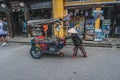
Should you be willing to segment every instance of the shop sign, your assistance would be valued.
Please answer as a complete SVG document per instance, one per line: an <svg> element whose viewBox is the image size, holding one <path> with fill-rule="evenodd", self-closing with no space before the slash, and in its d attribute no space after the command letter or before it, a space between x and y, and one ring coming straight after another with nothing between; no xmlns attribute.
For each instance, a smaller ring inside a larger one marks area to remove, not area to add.
<svg viewBox="0 0 120 80"><path fill-rule="evenodd" d="M51 2L47 2L37 3L31 4L30 8L31 6L31 9L36 9L43 8L47 8L52 7L52 2L50 1Z"/></svg>
<svg viewBox="0 0 120 80"><path fill-rule="evenodd" d="M13 1L9 3L11 4L10 5L12 9L16 10L20 9L20 2L18 1Z"/></svg>
<svg viewBox="0 0 120 80"><path fill-rule="evenodd" d="M110 32L110 28L111 20L109 19L106 19L103 21L102 28L103 33L102 31L103 35L103 39L107 38L105 39L107 39Z"/></svg>

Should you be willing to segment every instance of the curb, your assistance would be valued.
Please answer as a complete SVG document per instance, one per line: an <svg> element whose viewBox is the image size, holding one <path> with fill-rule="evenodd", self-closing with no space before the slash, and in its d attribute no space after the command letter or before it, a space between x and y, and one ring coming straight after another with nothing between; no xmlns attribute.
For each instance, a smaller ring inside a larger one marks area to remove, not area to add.
<svg viewBox="0 0 120 80"><path fill-rule="evenodd" d="M112 48L111 44L109 43L85 43L87 42L83 43L84 46L91 47L105 47ZM17 43L24 44L27 45L25 44L30 45L30 42L26 42L14 41L8 41L8 43ZM73 43L71 42L67 42L66 46L67 45L72 47L73 45ZM117 43L116 48L120 48L120 44L118 44Z"/></svg>

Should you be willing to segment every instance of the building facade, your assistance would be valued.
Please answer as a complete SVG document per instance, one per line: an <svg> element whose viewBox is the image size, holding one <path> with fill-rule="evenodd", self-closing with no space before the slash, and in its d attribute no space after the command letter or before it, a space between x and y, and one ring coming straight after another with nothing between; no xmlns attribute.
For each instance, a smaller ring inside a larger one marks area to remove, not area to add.
<svg viewBox="0 0 120 80"><path fill-rule="evenodd" d="M36 36L40 34L41 34L41 32L37 30L38 29L41 30L41 29L36 26L35 27L31 26L33 27L28 27L27 25L27 21L30 20L45 19L53 18L53 13L52 0L3 0L1 1L0 2L0 18L1 16L4 20L6 17L6 20L8 24L8 32L11 37L20 36L26 37L31 36ZM53 31L52 30L50 27L49 32ZM34 29L32 28L36 28L37 29L36 30ZM50 34L52 34L51 32ZM51 28L51 25L50 26Z"/></svg>
<svg viewBox="0 0 120 80"><path fill-rule="evenodd" d="M61 25L60 30L58 33L55 28L51 27L54 25L49 25L49 32L52 32L47 34L49 34L53 35L53 34L57 36L62 37L66 35L68 29L74 26L79 33L82 38L88 40L95 40L95 35L97 39L97 35L104 35L103 38L107 38L110 36L115 36L120 34L120 21L120 11L119 13L120 7L120 1L116 0L3 0L1 1L0 2L1 5L0 10L0 17L5 18L7 18L6 19L8 23L8 31L10 36L12 37L16 36L20 36L20 35L28 37L29 36L34 36L38 34L38 35L43 33L40 32L36 30L42 30L36 26L30 27L27 26L26 23L29 20L43 19L56 18L61 18L63 21ZM102 34L98 34L96 33L101 33L102 31Z"/></svg>
<svg viewBox="0 0 120 80"><path fill-rule="evenodd" d="M119 22L120 18L119 14L120 16L119 8L120 10L120 1L116 0L62 0L60 3L59 0L53 0L55 3L53 7L56 13L54 17L58 17L56 18L62 17L63 19L63 25L61 31L61 36L67 35L66 34L67 29L74 27L75 27L81 37L86 40L97 41L101 41L110 37L116 37L120 36L120 27ZM58 8L62 7L61 8L61 9Z"/></svg>

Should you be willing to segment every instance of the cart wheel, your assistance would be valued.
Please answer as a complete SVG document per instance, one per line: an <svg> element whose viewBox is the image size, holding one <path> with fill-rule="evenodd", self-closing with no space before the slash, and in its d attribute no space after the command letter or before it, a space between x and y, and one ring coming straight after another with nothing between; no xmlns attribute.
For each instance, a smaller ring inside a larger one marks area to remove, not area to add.
<svg viewBox="0 0 120 80"><path fill-rule="evenodd" d="M33 47L30 49L30 53L32 57L32 58L36 59L40 59L42 55L42 53L40 49L36 50L35 47Z"/></svg>
<svg viewBox="0 0 120 80"><path fill-rule="evenodd" d="M64 53L60 52L59 55L60 57L64 57Z"/></svg>

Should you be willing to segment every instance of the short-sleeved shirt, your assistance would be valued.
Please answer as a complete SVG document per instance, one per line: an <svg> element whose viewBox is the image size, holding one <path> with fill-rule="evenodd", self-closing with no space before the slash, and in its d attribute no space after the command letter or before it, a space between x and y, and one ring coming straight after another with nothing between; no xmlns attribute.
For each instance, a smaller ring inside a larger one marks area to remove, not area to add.
<svg viewBox="0 0 120 80"><path fill-rule="evenodd" d="M48 25L43 25L43 29L45 33L48 29Z"/></svg>
<svg viewBox="0 0 120 80"><path fill-rule="evenodd" d="M0 22L0 35L7 34L7 31L3 30L4 25L3 22Z"/></svg>

